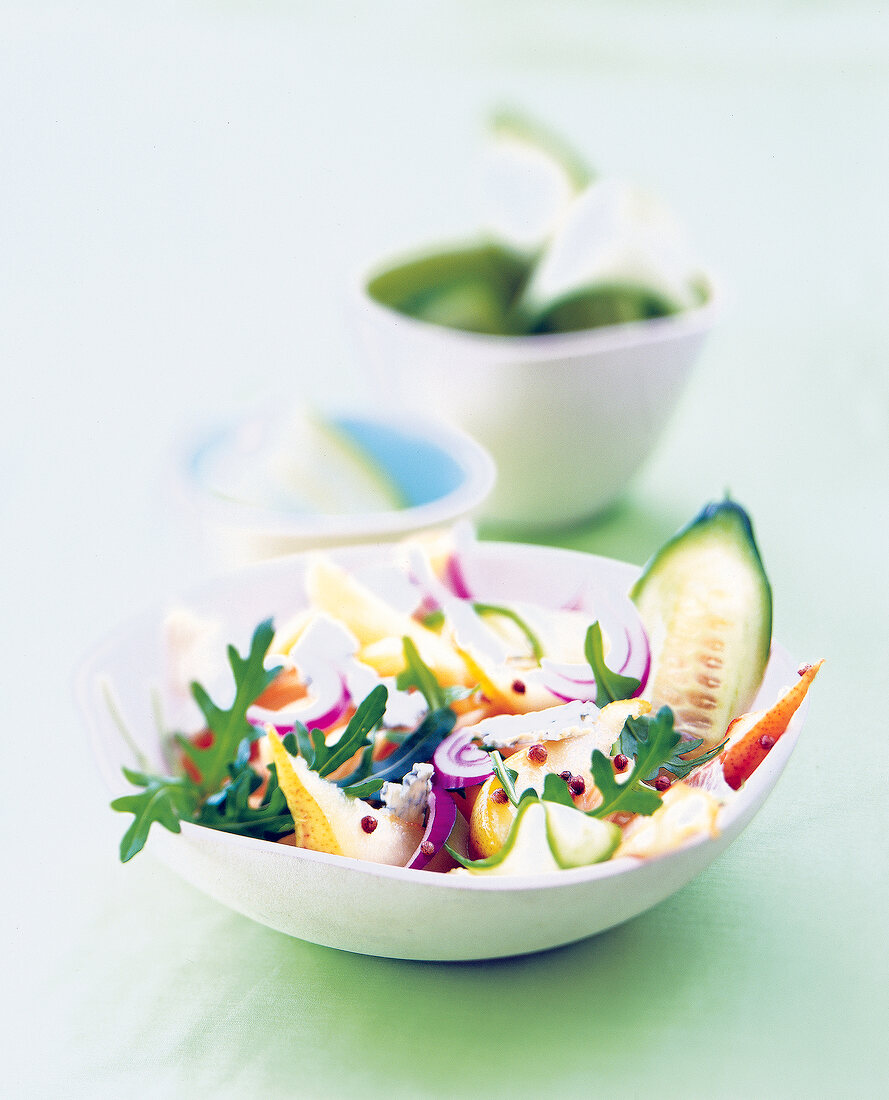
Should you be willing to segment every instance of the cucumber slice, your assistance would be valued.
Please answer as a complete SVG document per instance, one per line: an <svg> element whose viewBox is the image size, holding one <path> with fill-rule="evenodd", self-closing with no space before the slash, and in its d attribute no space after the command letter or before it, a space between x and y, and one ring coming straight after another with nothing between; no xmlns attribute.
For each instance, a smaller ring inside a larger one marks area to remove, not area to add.
<svg viewBox="0 0 889 1100"><path fill-rule="evenodd" d="M423 254L401 262L374 275L367 284L368 294L382 305L421 320L463 330L503 335L512 333L512 304L529 276L530 259L506 246L484 241L472 245Z"/></svg>
<svg viewBox="0 0 889 1100"><path fill-rule="evenodd" d="M465 868L473 874L499 875L532 874L555 872L561 869L550 847L545 810L542 802L532 799L520 803L516 816L513 820L509 833L500 850L485 859L464 863Z"/></svg>
<svg viewBox="0 0 889 1100"><path fill-rule="evenodd" d="M550 873L564 869L590 865L609 859L619 845L621 832L613 823L589 817L580 810L553 802L528 799L521 801L507 837L501 849L487 859L463 863L472 874L509 875Z"/></svg>
<svg viewBox="0 0 889 1100"><path fill-rule="evenodd" d="M545 806L548 839L552 853L561 868L570 868L590 865L609 859L618 847L621 837L620 828L614 823L589 816L575 808L548 801Z"/></svg>
<svg viewBox="0 0 889 1100"><path fill-rule="evenodd" d="M626 323L661 317L677 312L679 307L658 291L628 284L600 284L571 292L547 307L533 325L532 331L536 333L565 332L583 330L608 325Z"/></svg>
<svg viewBox="0 0 889 1100"><path fill-rule="evenodd" d="M703 740L702 752L722 742L731 719L749 708L763 677L770 650L772 624L772 593L756 544L749 515L737 503L727 500L709 505L654 556L631 591L651 643L652 665L646 696L655 710L665 704L673 709L677 730Z"/></svg>

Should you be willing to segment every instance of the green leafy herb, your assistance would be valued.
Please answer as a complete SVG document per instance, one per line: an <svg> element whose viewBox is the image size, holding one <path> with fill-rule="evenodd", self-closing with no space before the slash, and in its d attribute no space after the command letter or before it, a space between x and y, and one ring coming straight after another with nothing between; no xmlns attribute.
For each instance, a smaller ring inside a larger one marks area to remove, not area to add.
<svg viewBox="0 0 889 1100"><path fill-rule="evenodd" d="M662 803L657 793L645 784L646 777L652 776L672 757L681 737L675 730L673 712L665 705L654 715L645 715L636 719L628 717L624 727L629 726L636 746L635 764L629 778L620 783L616 780L611 759L596 748L592 754L591 769L595 783L603 797L603 802L589 815L601 818L618 811L647 815L654 813Z"/></svg>
<svg viewBox="0 0 889 1100"><path fill-rule="evenodd" d="M325 777L339 768L363 748L372 749L372 735L379 725L384 715L388 698L388 691L384 684L378 684L358 706L339 740L331 746L327 746L324 732L319 729L308 731L299 723L295 731L300 749L310 769Z"/></svg>
<svg viewBox="0 0 889 1100"><path fill-rule="evenodd" d="M430 710L439 709L445 705L444 691L429 667L422 659L415 644L408 636L403 636L403 647L406 666L397 676L396 683L399 690L405 691L413 687L419 690L424 697Z"/></svg>
<svg viewBox="0 0 889 1100"><path fill-rule="evenodd" d="M561 775L554 773L547 773L545 777L543 791L541 795L541 800L555 802L574 809L578 809L571 795L567 782Z"/></svg>
<svg viewBox="0 0 889 1100"><path fill-rule="evenodd" d="M528 787L518 796L514 781L518 778L518 773L506 766L498 752L494 750L490 752L493 770L511 804L516 807L530 798L559 803L577 809L570 792L566 780L556 773L547 773L544 778L543 790L539 795L533 787Z"/></svg>
<svg viewBox="0 0 889 1100"><path fill-rule="evenodd" d="M449 703L470 693L462 688L443 688L430 668L425 664L412 640L406 636L403 640L406 665L396 680L400 691L415 687L423 694L429 708L427 715L415 730L401 734L387 731L387 737L397 744L397 748L383 759L373 760L373 734L385 712L388 693L384 685L378 685L359 706L340 740L334 746L327 746L323 731L310 731L297 722L288 751L298 748L310 768L326 778L363 748L359 763L349 774L334 781L344 792L357 798L367 798L379 791L385 782L397 782L404 778L417 760L429 760L440 743L454 728L456 716Z"/></svg>
<svg viewBox="0 0 889 1100"><path fill-rule="evenodd" d="M200 747L184 735L177 735L177 742L182 750L195 766L200 776L199 787L203 794L215 792L227 776L229 763L236 758L239 745L243 739L253 740L262 734L246 720L248 709L277 676L278 669L266 670L264 661L274 634L272 620L268 619L259 624L254 632L247 658L243 658L234 646L228 646L228 658L234 678L236 689L234 701L228 709L220 708L212 701L204 688L196 682L191 685L192 694L203 714L213 736L208 746Z"/></svg>
<svg viewBox="0 0 889 1100"><path fill-rule="evenodd" d="M655 779L661 767L667 770L677 779L683 779L692 771L718 756L726 746L727 738L714 748L692 759L684 759L688 754L698 749L703 743L703 739L693 739L687 740L680 738L671 756L658 766L653 768L644 778L647 783ZM639 748L633 725L628 721L624 726L619 739L614 748L615 753L619 752L631 758L638 754Z"/></svg>
<svg viewBox="0 0 889 1100"><path fill-rule="evenodd" d="M401 780L418 760L429 760L440 743L453 729L457 715L449 708L445 708L429 712L417 728L405 738L401 745L387 757L375 762L364 756L359 766L352 774L339 780L339 785L349 791L357 784L366 780L379 781L378 790L384 781L396 782Z"/></svg>
<svg viewBox="0 0 889 1100"><path fill-rule="evenodd" d="M379 778L373 778L358 782L352 783L342 788L345 794L352 797L363 799L368 799L381 790L386 780Z"/></svg>
<svg viewBox="0 0 889 1100"><path fill-rule="evenodd" d="M594 622L589 628L585 640L585 655L593 671L597 689L596 705L601 708L614 701L631 698L640 685L640 681L636 678L624 676L609 669L605 662L603 641L601 628L598 622Z"/></svg>
<svg viewBox="0 0 889 1100"><path fill-rule="evenodd" d="M515 782L518 777L518 773L512 769L506 767L499 752L493 749L489 754L494 773L505 793L509 801L513 806L517 806L520 800L515 787Z"/></svg>
<svg viewBox="0 0 889 1100"><path fill-rule="evenodd" d="M402 692L415 687L424 696L430 711L440 710L461 699L465 698L472 693L470 689L459 687L442 687L435 675L421 657L415 643L407 636L403 636L403 647L406 667L396 677L396 685Z"/></svg>
<svg viewBox="0 0 889 1100"><path fill-rule="evenodd" d="M261 800L257 806L251 805L249 799L262 784L262 778L249 766L249 743L245 742L247 753L239 753L239 762L229 766L231 781L218 792L208 798L200 810L196 819L198 823L216 829L262 839L274 840L294 830L294 822L279 784L275 764L269 764L269 778Z"/></svg>
<svg viewBox="0 0 889 1100"><path fill-rule="evenodd" d="M235 681L235 697L230 709L223 709L214 704L201 684L192 683L192 693L207 722L213 737L207 746L201 748L184 735L177 735L177 742L188 759L195 765L200 777L198 782L187 776L172 777L154 775L123 768L124 777L135 786L143 788L141 792L116 798L111 804L113 810L134 814L134 819L121 841L120 854L122 862L128 861L144 847L151 825L156 822L175 833L181 832L180 820L195 820L198 813L212 815L209 810L201 809L204 800L218 792L219 803L232 797L232 806L241 805L234 797L219 791L224 781L233 777L232 767L240 778L237 797L245 800L253 790L242 793L250 783L242 771L246 769L250 743L260 734L246 719L247 710L277 675L277 670L265 670L264 660L274 634L272 620L266 620L254 630L248 655L244 659L233 646L229 646L228 657ZM224 816L224 810L217 810L217 818Z"/></svg>
<svg viewBox="0 0 889 1100"><path fill-rule="evenodd" d="M111 808L120 812L132 813L134 817L120 844L120 862L127 862L144 847L151 826L155 821L175 834L181 831L180 819L191 818L196 809L200 798L197 786L188 777L161 777L123 768L123 772L128 781L135 786L145 788L139 793L120 797L111 802Z"/></svg>

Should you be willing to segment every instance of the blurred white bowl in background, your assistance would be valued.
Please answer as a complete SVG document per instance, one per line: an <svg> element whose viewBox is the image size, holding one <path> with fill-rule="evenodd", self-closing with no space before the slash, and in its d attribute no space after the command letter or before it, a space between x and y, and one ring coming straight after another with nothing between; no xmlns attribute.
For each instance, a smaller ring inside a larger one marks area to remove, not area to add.
<svg viewBox="0 0 889 1100"><path fill-rule="evenodd" d="M284 403L249 410L223 423L204 428L181 449L177 470L178 486L189 523L197 519L214 555L224 565L234 565L309 549L363 542L385 542L448 526L473 514L489 493L496 477L494 463L483 447L458 428L427 415L336 411L321 417L309 415Z"/></svg>
<svg viewBox="0 0 889 1100"><path fill-rule="evenodd" d="M369 280L387 265L380 265L360 278L357 295L357 337L377 387L399 406L432 411L468 432L489 451L497 464L497 484L484 509L484 517L517 530L564 526L595 516L620 498L663 434L706 337L720 310L719 296L711 283L705 304L665 317L572 332L525 336L488 335L454 329L412 318L378 302L366 292Z"/></svg>

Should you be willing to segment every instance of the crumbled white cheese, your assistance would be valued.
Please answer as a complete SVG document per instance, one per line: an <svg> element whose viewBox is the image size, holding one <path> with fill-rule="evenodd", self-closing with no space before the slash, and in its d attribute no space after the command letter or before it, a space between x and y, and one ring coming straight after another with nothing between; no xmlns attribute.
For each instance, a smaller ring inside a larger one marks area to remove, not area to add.
<svg viewBox="0 0 889 1100"><path fill-rule="evenodd" d="M432 785L433 765L426 763L415 763L411 771L406 774L401 783L386 782L382 787L379 796L384 805L404 821L415 824L423 824Z"/></svg>
<svg viewBox="0 0 889 1100"><path fill-rule="evenodd" d="M559 740L588 732L592 729L600 712L594 703L587 701L573 701L541 711L515 715L505 714L484 719L472 727L473 739L484 745L496 748L509 747L519 743L547 740Z"/></svg>

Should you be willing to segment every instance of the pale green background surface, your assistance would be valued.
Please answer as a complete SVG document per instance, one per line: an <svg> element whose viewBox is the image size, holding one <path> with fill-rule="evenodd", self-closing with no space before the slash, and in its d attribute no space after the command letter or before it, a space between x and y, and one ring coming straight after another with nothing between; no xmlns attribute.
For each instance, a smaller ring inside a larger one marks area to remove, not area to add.
<svg viewBox="0 0 889 1100"><path fill-rule="evenodd" d="M0 360L4 368L2 661L4 698L2 1091L10 1096L606 1096L874 1096L886 1093L884 1045L889 1013L886 706L889 220L889 21L876 5L498 3L322 5L246 2L154 4L133 15L115 4L0 4L0 51ZM163 475L172 440L192 422L268 390L361 385L359 363L344 326L346 274L361 260L400 244L472 228L477 207L473 173L483 110L506 97L557 123L603 169L657 186L677 208L729 289L729 308L657 453L620 510L557 541L638 561L725 486L751 510L776 594L776 634L799 659L828 658L813 692L807 730L771 802L727 854L681 893L626 926L550 954L491 964L431 965L362 958L290 940L216 906L144 855L123 868L115 860L123 819L109 812L72 702L71 681L79 656L119 620L207 570L170 503Z"/></svg>

